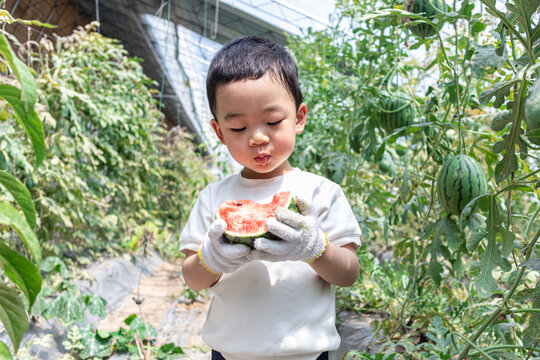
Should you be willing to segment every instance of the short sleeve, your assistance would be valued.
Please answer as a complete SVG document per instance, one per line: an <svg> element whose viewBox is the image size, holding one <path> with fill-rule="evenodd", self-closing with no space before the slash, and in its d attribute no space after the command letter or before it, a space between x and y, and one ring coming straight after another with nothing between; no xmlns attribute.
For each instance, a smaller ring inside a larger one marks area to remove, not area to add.
<svg viewBox="0 0 540 360"><path fill-rule="evenodd" d="M180 239L179 240L180 244L179 251L187 250L198 251L199 247L206 235L207 230L214 218L215 214L212 213L212 201L210 188L207 187L199 193L199 195L191 211L187 222L180 235Z"/></svg>
<svg viewBox="0 0 540 360"><path fill-rule="evenodd" d="M327 183L321 187L314 197L314 202L318 212L319 227L328 235L328 240L338 246L342 246L351 243L357 248L361 245L361 238L362 234L358 222L346 197L340 186L334 183Z"/></svg>

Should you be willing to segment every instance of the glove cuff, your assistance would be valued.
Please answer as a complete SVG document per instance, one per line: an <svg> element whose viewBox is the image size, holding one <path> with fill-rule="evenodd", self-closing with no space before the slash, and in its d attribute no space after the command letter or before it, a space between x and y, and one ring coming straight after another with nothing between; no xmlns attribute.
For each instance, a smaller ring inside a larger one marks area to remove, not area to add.
<svg viewBox="0 0 540 360"><path fill-rule="evenodd" d="M306 263L310 263L314 261L319 258L323 254L327 247L328 242L327 233L321 234L323 237L322 241L319 241L314 247L312 253L316 253L315 254L311 259L305 261Z"/></svg>
<svg viewBox="0 0 540 360"><path fill-rule="evenodd" d="M198 258L201 265L209 272L216 275L220 275L223 273L212 270L207 264L210 262L203 260L204 255L203 257L202 250L202 246L199 246L198 251Z"/></svg>

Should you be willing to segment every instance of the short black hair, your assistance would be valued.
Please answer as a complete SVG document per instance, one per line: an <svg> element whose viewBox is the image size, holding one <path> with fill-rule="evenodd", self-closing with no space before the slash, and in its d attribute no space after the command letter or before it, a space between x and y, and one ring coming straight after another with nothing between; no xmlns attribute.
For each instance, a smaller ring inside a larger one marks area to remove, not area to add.
<svg viewBox="0 0 540 360"><path fill-rule="evenodd" d="M292 96L298 108L303 101L303 96L299 86L297 65L291 54L282 46L262 37L254 36L244 36L232 40L224 45L215 55L210 65L206 81L207 97L212 114L216 119L216 90L217 86L240 80L256 80L268 73L275 80L279 81Z"/></svg>

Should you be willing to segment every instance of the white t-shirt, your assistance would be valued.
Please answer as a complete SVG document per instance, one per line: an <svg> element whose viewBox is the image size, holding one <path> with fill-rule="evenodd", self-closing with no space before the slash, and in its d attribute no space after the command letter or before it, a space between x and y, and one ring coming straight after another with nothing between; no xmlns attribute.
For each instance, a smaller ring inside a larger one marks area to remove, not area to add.
<svg viewBox="0 0 540 360"><path fill-rule="evenodd" d="M307 263L289 261L279 262L255 261L246 264L233 273L222 275L218 282L208 290L212 298L207 318L203 330L203 340L212 348L220 352L229 360L262 360L266 359L315 360L321 352L335 350L341 342L335 326L335 300L331 285L322 279ZM269 179L247 179L238 174L230 176L205 188L199 195L187 223L180 236L180 250L197 251L221 203L226 200L248 199L264 203L270 201L275 193L289 190L293 196L299 195L312 202L316 210L320 228L328 235L328 240L338 246L349 244L360 245L361 230L342 189L338 185L323 177L296 169L284 175Z"/></svg>

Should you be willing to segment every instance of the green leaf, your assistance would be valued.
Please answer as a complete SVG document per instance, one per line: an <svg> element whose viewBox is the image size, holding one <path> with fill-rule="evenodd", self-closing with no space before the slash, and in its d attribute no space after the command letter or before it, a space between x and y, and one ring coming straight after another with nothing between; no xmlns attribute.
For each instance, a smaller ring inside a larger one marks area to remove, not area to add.
<svg viewBox="0 0 540 360"><path fill-rule="evenodd" d="M509 191L517 191L515 190L522 192L533 192L534 190L530 185L522 183L514 183L510 185L509 185L498 191L498 194Z"/></svg>
<svg viewBox="0 0 540 360"><path fill-rule="evenodd" d="M513 80L500 82L496 83L493 89L487 90L482 92L479 97L480 103L485 106L490 100L491 98L495 96L495 100L493 106L498 109L504 102L506 97L509 96L511 88L520 81L515 79Z"/></svg>
<svg viewBox="0 0 540 360"><path fill-rule="evenodd" d="M169 343L162 345L158 350L158 358L161 359L170 359L179 358L175 356L173 357L171 356L175 355L185 355L185 353L181 347L177 346L173 343Z"/></svg>
<svg viewBox="0 0 540 360"><path fill-rule="evenodd" d="M432 254L430 261L428 270L431 277L437 286L439 286L441 282L442 279L441 275L444 270L441 264L438 260L436 256L433 256L437 254Z"/></svg>
<svg viewBox="0 0 540 360"><path fill-rule="evenodd" d="M10 351L8 347L4 342L0 341L0 360L13 360Z"/></svg>
<svg viewBox="0 0 540 360"><path fill-rule="evenodd" d="M66 324L70 324L77 321L80 322L84 321L86 317L82 304L79 298L70 291L64 291L50 303L49 307L44 311L44 316L49 317L47 318L55 317L62 320Z"/></svg>
<svg viewBox="0 0 540 360"><path fill-rule="evenodd" d="M479 230L472 232L466 243L466 248L470 251L475 251L482 239L484 239L487 235L487 231L483 230Z"/></svg>
<svg viewBox="0 0 540 360"><path fill-rule="evenodd" d="M410 191L410 181L411 176L407 168L404 171L402 179L402 184L400 188L400 191L402 198L407 199L409 195Z"/></svg>
<svg viewBox="0 0 540 360"><path fill-rule="evenodd" d="M0 223L11 227L17 234L31 254L35 263L39 264L41 260L41 249L35 234L26 221L14 207L4 201L0 201Z"/></svg>
<svg viewBox="0 0 540 360"><path fill-rule="evenodd" d="M5 273L24 293L29 301L29 309L33 306L35 300L41 289L42 279L38 269L27 259L20 254L12 250L0 240L0 260L3 264Z"/></svg>
<svg viewBox="0 0 540 360"><path fill-rule="evenodd" d="M538 9L540 5L540 0L516 0L515 5L509 2L506 3L507 8L517 16L517 19L520 24L525 30L527 34L530 34L533 30L531 26L531 21L535 13Z"/></svg>
<svg viewBox="0 0 540 360"><path fill-rule="evenodd" d="M528 322L528 326L523 332L523 347L530 347L534 346L537 341L540 337L540 313L532 313L527 315L524 323ZM533 298L532 308L540 308L540 282L538 282L534 290L530 294L530 298Z"/></svg>
<svg viewBox="0 0 540 360"><path fill-rule="evenodd" d="M13 360L13 357L12 357L8 347L4 342L0 341L0 360Z"/></svg>
<svg viewBox="0 0 540 360"><path fill-rule="evenodd" d="M503 65L507 58L506 48L500 57L496 52L496 48L492 45L475 45L475 51L473 56L471 60L471 64L474 68L481 69L491 68L495 70L499 69Z"/></svg>
<svg viewBox="0 0 540 360"><path fill-rule="evenodd" d="M24 335L28 329L29 325L27 316L24 305L16 291L0 281L0 320L12 342L15 354L17 351Z"/></svg>
<svg viewBox="0 0 540 360"><path fill-rule="evenodd" d="M0 32L0 52L4 57L21 85L22 90L19 94L18 99L21 101L23 113L26 117L34 107L37 97L37 90L33 75L25 64L20 60L17 57L13 51L6 37Z"/></svg>
<svg viewBox="0 0 540 360"><path fill-rule="evenodd" d="M444 225L445 217L433 224L430 224L426 229L423 239L424 240L432 233L434 234L432 243L429 245L427 250L431 253L429 266L428 271L431 277L436 284L439 285L442 279L441 274L444 270L438 260L438 254L442 252L442 236L441 236L444 231Z"/></svg>
<svg viewBox="0 0 540 360"><path fill-rule="evenodd" d="M540 38L540 26L537 26L533 31L531 35L531 43L535 44ZM538 51L535 51L535 60L538 56Z"/></svg>
<svg viewBox="0 0 540 360"><path fill-rule="evenodd" d="M157 332L153 326L140 318L134 318L130 323L130 328L128 333L134 335L138 332L142 340L148 340L153 339L157 336ZM148 329L148 334L146 333Z"/></svg>
<svg viewBox="0 0 540 360"><path fill-rule="evenodd" d="M67 267L63 261L59 258L55 256L49 256L43 260L40 265L40 270L46 273L51 273L53 270L57 272L61 275L63 279L70 279L71 275Z"/></svg>
<svg viewBox="0 0 540 360"><path fill-rule="evenodd" d="M0 9L0 18L2 18L2 21L8 24L11 24L15 22L20 23L27 25L34 25L38 27L56 28L58 26L50 24L41 22L37 20L26 20L17 18L13 18L13 17L9 11L2 9ZM0 3L4 2L5 1L1 0Z"/></svg>
<svg viewBox="0 0 540 360"><path fill-rule="evenodd" d="M497 232L501 235L503 240L502 242L501 251L501 255L504 257L508 257L511 253L512 249L514 248L514 244L515 236L512 232L506 229L501 225L500 225L496 227Z"/></svg>
<svg viewBox="0 0 540 360"><path fill-rule="evenodd" d="M9 84L0 84L0 97L8 102L15 112L17 121L25 130L29 137L33 147L36 160L36 168L42 163L46 153L46 150L43 127L41 121L33 108L27 109L29 110L25 112L24 105L20 99L21 95L21 90Z"/></svg>
<svg viewBox="0 0 540 360"><path fill-rule="evenodd" d="M36 213L33 201L30 193L24 184L15 177L9 173L0 170L0 182L10 193L14 198L21 208L26 219L31 228L35 228L36 218Z"/></svg>
<svg viewBox="0 0 540 360"><path fill-rule="evenodd" d="M96 335L103 339L106 339L112 336L111 332L110 332L106 330L100 329L96 329Z"/></svg>
<svg viewBox="0 0 540 360"><path fill-rule="evenodd" d="M137 315L136 314L133 314L129 315L129 316L125 318L123 322L127 325L129 326L134 319L136 319Z"/></svg>
<svg viewBox="0 0 540 360"><path fill-rule="evenodd" d="M99 295L95 294L90 294L88 295L83 295L82 297L85 304L87 308L91 314L96 315L102 318L106 317L107 313L106 312L106 307L107 301Z"/></svg>
<svg viewBox="0 0 540 360"><path fill-rule="evenodd" d="M480 273L475 275L474 279L478 292L482 297L486 298L492 295L493 291L497 289L497 283L492 274L496 267L500 267L504 271L511 271L511 265L507 259L502 257L499 249L497 245L497 235L498 229L506 218L500 214L498 205L495 196L490 196L490 207L488 215L486 219L487 243L486 249L480 254L479 261L471 263L471 269L479 269Z"/></svg>
<svg viewBox="0 0 540 360"><path fill-rule="evenodd" d="M492 126L491 126L493 131L500 131L504 129L508 123L512 123L513 120L511 111L503 111L495 116L492 121Z"/></svg>
<svg viewBox="0 0 540 360"><path fill-rule="evenodd" d="M490 194L482 194L478 196L469 201L463 209L460 215L460 220L462 221L471 215L476 208L477 204L486 198L489 198Z"/></svg>
<svg viewBox="0 0 540 360"><path fill-rule="evenodd" d="M390 9L385 9L377 11L372 12L364 15L359 19L360 22L367 21L372 19L376 19L395 16L410 16L415 18L419 18L423 19L423 17L419 16L416 15L407 11L399 9L394 9L388 8ZM358 29L354 29L358 31L360 30Z"/></svg>
<svg viewBox="0 0 540 360"><path fill-rule="evenodd" d="M526 266L530 268L535 271L540 272L540 258L532 258L518 265L518 268L524 266Z"/></svg>
<svg viewBox="0 0 540 360"><path fill-rule="evenodd" d="M451 341L448 328L444 327L444 321L439 316L435 316L431 321L431 323L427 330L426 337L433 341L433 342L437 344L438 348L442 350L447 350L447 347L451 345Z"/></svg>
<svg viewBox="0 0 540 360"><path fill-rule="evenodd" d="M499 184L511 175L515 171L518 169L518 162L516 154L513 148L509 152L508 148L501 161L496 165L495 170L495 180L497 184Z"/></svg>
<svg viewBox="0 0 540 360"><path fill-rule="evenodd" d="M454 219L449 217L446 217L442 220L443 230L446 236L448 247L451 251L456 251L459 249L465 238L463 233L459 227Z"/></svg>
<svg viewBox="0 0 540 360"><path fill-rule="evenodd" d="M100 358L104 358L109 357L112 353L112 346L113 336L104 338L95 333L92 329L92 327L90 324L81 328L81 336L82 334L81 342L84 346L83 350L78 351L79 355L82 359L92 358L96 357Z"/></svg>

